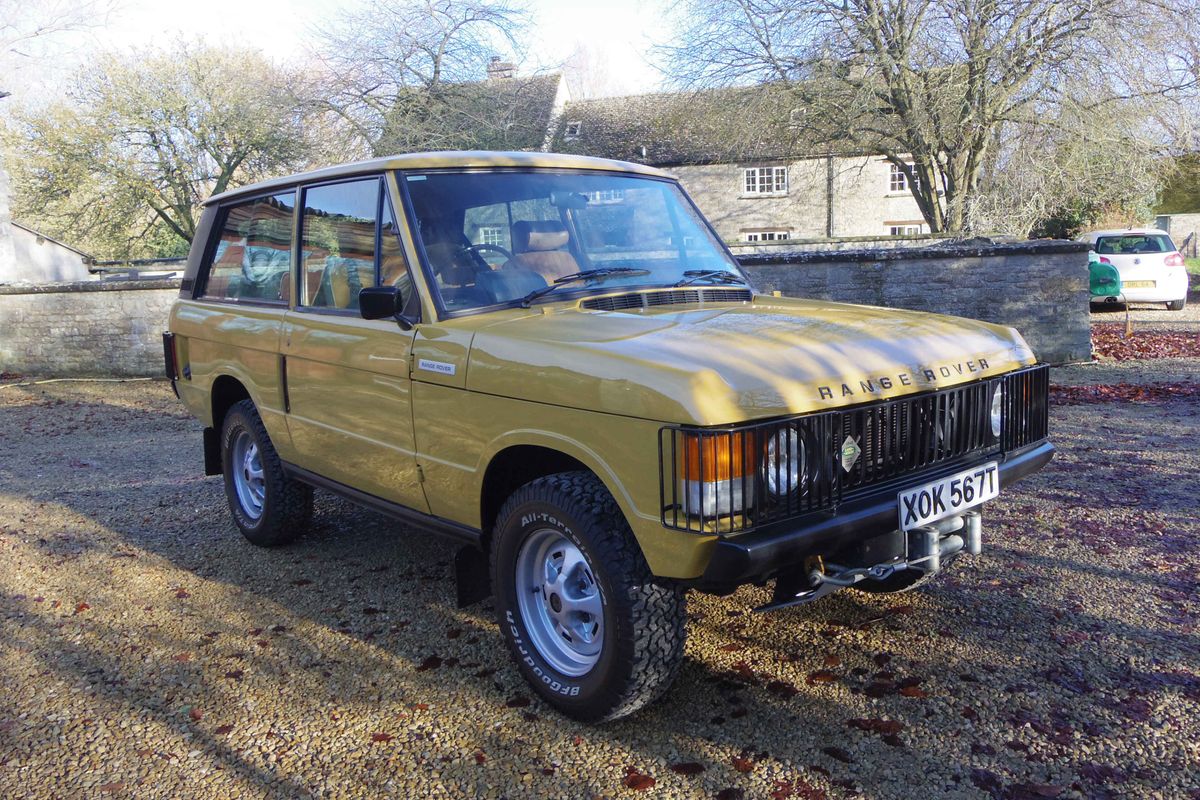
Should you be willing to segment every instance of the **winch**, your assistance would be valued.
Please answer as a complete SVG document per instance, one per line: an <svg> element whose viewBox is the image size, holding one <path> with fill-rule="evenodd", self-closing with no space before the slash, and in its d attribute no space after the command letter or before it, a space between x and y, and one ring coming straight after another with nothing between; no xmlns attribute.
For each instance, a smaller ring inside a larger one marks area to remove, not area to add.
<svg viewBox="0 0 1200 800"><path fill-rule="evenodd" d="M810 559L805 571L790 575L782 575L777 579L772 601L756 608L759 613L812 602L833 592L866 581L884 581L901 571L915 570L925 574L935 574L962 551L976 556L982 552L982 517L980 511L972 510L959 515L906 531L897 530L863 542L843 555L848 557L848 563L826 562L821 558ZM889 557L872 563L873 559L885 555Z"/></svg>

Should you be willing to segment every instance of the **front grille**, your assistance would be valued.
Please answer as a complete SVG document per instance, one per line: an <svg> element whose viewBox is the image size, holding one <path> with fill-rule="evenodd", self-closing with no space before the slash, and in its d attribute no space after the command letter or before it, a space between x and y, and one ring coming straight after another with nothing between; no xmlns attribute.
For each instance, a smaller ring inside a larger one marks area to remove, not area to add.
<svg viewBox="0 0 1200 800"><path fill-rule="evenodd" d="M718 533L749 530L816 511L835 509L839 503L916 474L948 467L966 458L1002 454L1046 439L1048 421L1048 368L1040 365L992 379L933 392L827 412L719 429L667 426L660 431L660 491L663 524L668 528ZM1001 438L992 435L990 417L993 393L1002 385L1004 392ZM787 484L792 473L798 473L798 485L793 491L771 491ZM773 439L779 456L772 465L765 456Z"/></svg>
<svg viewBox="0 0 1200 800"><path fill-rule="evenodd" d="M1006 375L1006 396L1003 408L1004 421L1002 434L1004 452L1010 451L1047 438L1048 434L1048 413L1049 367L1037 367Z"/></svg>
<svg viewBox="0 0 1200 800"><path fill-rule="evenodd" d="M861 446L861 453L847 473L844 469L840 487L847 492L917 470L957 458L990 445L998 445L990 430L990 405L994 383L980 382L943 391L845 411L838 414L840 418L838 446L849 437Z"/></svg>
<svg viewBox="0 0 1200 800"><path fill-rule="evenodd" d="M581 307L590 310L615 311L644 308L667 305L749 302L753 296L751 290L745 289L717 288L719 289L680 289L661 291L638 292L587 299L581 303Z"/></svg>

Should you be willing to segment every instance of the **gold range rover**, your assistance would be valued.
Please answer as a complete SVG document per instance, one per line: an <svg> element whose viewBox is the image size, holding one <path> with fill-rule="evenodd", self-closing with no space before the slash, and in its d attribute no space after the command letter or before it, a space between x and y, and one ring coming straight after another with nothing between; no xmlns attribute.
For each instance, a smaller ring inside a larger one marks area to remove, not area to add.
<svg viewBox="0 0 1200 800"><path fill-rule="evenodd" d="M672 175L637 164L552 154L463 152L402 155L340 166L249 186L212 197L205 207L165 338L166 369L181 400L202 423L206 474L222 475L233 522L253 544L277 547L301 536L311 519L313 488L337 492L413 528L447 536L461 546L455 561L460 605L492 595L501 631L521 671L539 694L569 717L596 722L628 715L658 697L672 683L684 653L686 592L728 593L745 583L774 585L766 610L810 602L834 591L899 592L915 588L963 555L981 552L981 507L1010 484L1047 464L1047 374L1017 331L961 318L759 294Z"/></svg>

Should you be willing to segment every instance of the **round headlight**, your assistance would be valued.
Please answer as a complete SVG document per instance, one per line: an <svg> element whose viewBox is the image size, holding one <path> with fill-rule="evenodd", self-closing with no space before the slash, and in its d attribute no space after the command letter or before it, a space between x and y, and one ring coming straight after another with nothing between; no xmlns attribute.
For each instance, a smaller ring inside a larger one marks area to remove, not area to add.
<svg viewBox="0 0 1200 800"><path fill-rule="evenodd" d="M1002 423L1004 399L1005 393L1002 385L997 385L993 392L990 414L991 431L996 438L1000 437L1002 430Z"/></svg>
<svg viewBox="0 0 1200 800"><path fill-rule="evenodd" d="M806 458L806 449L798 430L793 427L784 427L775 432L769 439L766 447L765 470L766 488L771 495L777 497L795 491L807 471Z"/></svg>

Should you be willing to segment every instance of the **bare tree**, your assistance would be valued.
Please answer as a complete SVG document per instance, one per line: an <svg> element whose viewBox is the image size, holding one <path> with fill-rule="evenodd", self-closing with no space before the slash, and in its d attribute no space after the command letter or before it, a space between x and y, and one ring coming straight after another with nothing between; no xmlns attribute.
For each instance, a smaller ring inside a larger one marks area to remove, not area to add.
<svg viewBox="0 0 1200 800"><path fill-rule="evenodd" d="M1093 0L1078 4L1047 0L780 0L691 0L680 9L681 41L666 52L676 83L688 86L725 85L750 81L784 84L805 110L803 138L831 149L880 152L902 172L932 231L962 231L979 217L970 210L985 188L982 183L1001 136L1014 129L1057 123L1065 106L1082 106L1069 91L1086 87L1086 109L1101 116L1115 103L1153 98L1166 102L1196 89L1196 75L1166 49L1164 35L1194 12L1188 0ZM1145 42L1164 43L1146 49Z"/></svg>
<svg viewBox="0 0 1200 800"><path fill-rule="evenodd" d="M981 181L983 188L970 205L969 229L980 231L1002 231L1022 236L1033 235L1069 238L1086 226L1107 221L1115 225L1134 225L1150 217L1158 192L1174 163L1149 147L1140 127L1141 113L1125 108L1108 110L1102 124L1096 124L1078 108L1062 109L1056 119L1037 126L1012 126L1009 134L1000 137L991 151Z"/></svg>
<svg viewBox="0 0 1200 800"><path fill-rule="evenodd" d="M580 99L587 99L610 96L620 93L621 87L619 83L610 73L603 53L596 46L579 40L563 65L563 72L573 98Z"/></svg>
<svg viewBox="0 0 1200 800"><path fill-rule="evenodd" d="M524 8L509 0L368 0L362 6L342 14L332 27L319 33L327 93L320 106L338 116L374 154L409 148L411 142L426 147L455 143L457 130L447 129L447 111L453 109L453 87L482 78L493 55L502 49L516 51L527 19Z"/></svg>
<svg viewBox="0 0 1200 800"><path fill-rule="evenodd" d="M111 0L44 0L32 4L26 0L0 0L0 97L6 96L13 88L12 81L23 70L45 63L49 46L64 33L82 30L104 24L113 6Z"/></svg>

